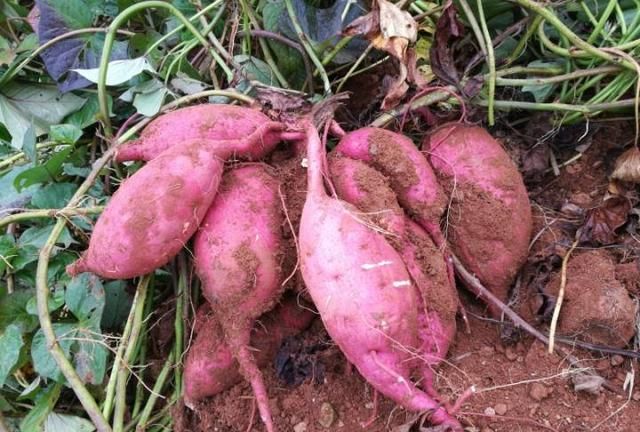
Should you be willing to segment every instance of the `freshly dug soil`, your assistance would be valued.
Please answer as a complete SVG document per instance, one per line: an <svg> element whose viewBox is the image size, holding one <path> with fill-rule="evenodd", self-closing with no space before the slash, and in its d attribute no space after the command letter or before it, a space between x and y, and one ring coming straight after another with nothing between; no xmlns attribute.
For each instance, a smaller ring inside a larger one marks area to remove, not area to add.
<svg viewBox="0 0 640 432"><path fill-rule="evenodd" d="M636 322L637 306L632 300L623 284L616 279L616 269L611 255L605 250L591 250L571 256L567 268L567 280L564 299L558 325L558 331L564 335L607 346L621 348L627 345L636 332ZM560 285L560 274L556 274L551 280L546 290L547 294L557 295Z"/></svg>
<svg viewBox="0 0 640 432"><path fill-rule="evenodd" d="M628 374L633 374L636 382L640 382L637 365L626 358L568 347L572 354L608 381L611 390L592 385L593 393L574 389L580 378L571 368L565 356L547 353L547 347L527 336L511 346L502 343L498 323L487 318L486 307L459 285L459 292L469 318L471 333L467 335L461 322L445 363L435 369L435 388L452 401L472 384L480 390L463 405L458 416L469 431L480 432L598 431L637 432L640 413L640 391L634 388L630 396L622 389ZM315 432L335 431L416 432L415 414L407 412L380 396L377 420L364 430L359 424L369 419L373 411L373 391L331 342L323 328L320 320L316 319L311 327L299 337L289 341L263 370L274 413L274 422L280 431ZM535 271L533 276L542 291L555 276L559 268L559 258L571 244L581 211L597 205L606 191L607 177L616 156L622 152L622 144L632 139L633 127L619 123L609 123L588 139L593 141L581 158L561 169L558 177L543 168L527 186L534 203L534 242L529 254L529 263ZM253 404L250 384L242 383L200 403L194 412L179 404L174 410L175 431L204 432L245 432L249 426ZM609 248L605 266L599 265L601 272L613 271L609 274L630 292L636 293L637 285L633 266L640 254L640 244L622 235L618 246ZM291 167L283 185L288 211L294 225L303 205L306 177L300 159L293 161L288 154L277 161L271 160L280 170L288 163ZM516 161L521 159L532 143L508 131L501 138ZM533 296L536 283L526 283L524 279L516 284L522 300ZM569 285L575 277L575 269L585 251L580 248L569 262ZM576 153L571 149L555 149L558 162L569 160ZM300 385L292 386L289 374L277 373L284 361ZM264 428L256 412L251 431L262 432ZM534 311L528 318L534 324L539 318ZM598 290L590 289L592 303ZM568 206L574 213L560 212Z"/></svg>

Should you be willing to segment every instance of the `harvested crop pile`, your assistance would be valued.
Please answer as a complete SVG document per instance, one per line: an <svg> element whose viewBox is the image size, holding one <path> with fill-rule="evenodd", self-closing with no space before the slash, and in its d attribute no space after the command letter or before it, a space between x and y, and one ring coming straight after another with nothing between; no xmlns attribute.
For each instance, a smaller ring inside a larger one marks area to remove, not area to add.
<svg viewBox="0 0 640 432"><path fill-rule="evenodd" d="M220 393L244 378L252 387L260 417L268 432L276 431L269 395L260 367L270 362L283 339L304 329L313 317L309 309L299 309L300 298L281 300L288 289L312 301L332 341L377 391L411 411L429 411L429 422L458 431L463 430L455 414L466 394L452 406L438 392L433 368L445 359L456 334L456 315L459 305L448 245L503 299L524 256L522 246L530 234L527 197L504 153L486 133L475 131L485 155L470 163L466 155L473 150L465 127L449 130L443 140L434 134L431 165L408 137L382 129L366 128L345 134L334 122L329 129L341 139L329 158L310 114L284 125L253 109L207 105L174 111L153 121L136 141L119 148L118 160L142 159L150 161L121 185L98 220L85 255L68 269L73 275L87 270L108 278L130 278L151 272L169 262L193 236L193 261L211 312L203 306L196 323L196 337L185 363L185 402L192 407L203 398ZM503 229L489 235L479 228L510 207L525 226L510 228L507 215L499 219ZM447 240L439 227L449 210L448 221L461 217ZM235 156L264 162L245 163L225 170L225 160ZM451 166L460 182L458 190L451 190ZM268 155L282 139L295 141ZM447 209L448 193L453 193L453 208ZM447 160L447 166L435 162L434 155ZM479 213L471 211L483 196ZM504 240L511 234L512 245Z"/></svg>

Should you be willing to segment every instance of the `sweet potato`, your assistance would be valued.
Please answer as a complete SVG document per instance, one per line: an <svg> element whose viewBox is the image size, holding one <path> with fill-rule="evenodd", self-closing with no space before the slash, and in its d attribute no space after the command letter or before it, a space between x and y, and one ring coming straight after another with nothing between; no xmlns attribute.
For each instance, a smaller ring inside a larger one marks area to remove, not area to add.
<svg viewBox="0 0 640 432"><path fill-rule="evenodd" d="M447 198L437 180L436 176L425 158L411 140L403 135L379 128L367 127L346 134L340 141L335 149L336 153L366 162L388 177L399 202L411 217L427 230L437 244L441 246L444 242L439 226L440 220L445 210L447 203Z"/></svg>
<svg viewBox="0 0 640 432"><path fill-rule="evenodd" d="M497 297L506 302L511 284L526 258L532 229L531 207L523 180L516 166L498 142L485 130L479 127L456 124L444 125L426 137L422 148L429 153L429 159L441 182L454 197L449 216L449 239L452 249L468 270L474 273ZM500 311L490 305L491 314L499 317Z"/></svg>
<svg viewBox="0 0 640 432"><path fill-rule="evenodd" d="M233 141L236 146L235 151L239 156L250 159L259 159L272 150L280 140L280 135L275 122L271 122L269 118L257 109L221 104L202 104L183 108L161 115L150 123L143 131L139 139L124 143L117 149L115 160L120 162L135 160L142 160L149 161L171 146L186 140L197 139L217 142L221 141ZM255 132L261 127L263 131L262 139L257 142L252 142L250 146L243 145L242 139Z"/></svg>
<svg viewBox="0 0 640 432"><path fill-rule="evenodd" d="M431 367L444 358L455 335L456 329L455 317L459 300L454 284L449 280L444 256L424 230L404 215L390 186L383 175L363 162L343 157L334 157L329 159L329 166L334 186L339 197L346 200L371 217L397 251L400 253L410 275L423 301L418 303L418 313L420 345L418 349L421 358L424 362L422 386L434 397L439 397L432 387Z"/></svg>
<svg viewBox="0 0 640 432"><path fill-rule="evenodd" d="M261 416L269 431L273 430L268 397L262 376L249 347L251 329L255 320L275 304L283 290L281 266L283 255L283 247L281 226L284 220L280 198L278 181L268 173L266 165L256 164L232 170L224 176L219 193L205 217L194 241L194 253L197 272L203 283L203 293L219 314L228 346L239 364L242 374L252 385Z"/></svg>
<svg viewBox="0 0 640 432"><path fill-rule="evenodd" d="M92 233L88 250L74 263L67 267L67 272L71 275L89 271L107 279L126 279L146 274L165 264L177 254L196 230L215 196L223 169L223 160L217 157L199 140L191 140L175 145L150 162L125 181L112 197L96 224Z"/></svg>
<svg viewBox="0 0 640 432"><path fill-rule="evenodd" d="M242 380L238 365L228 345L225 341L224 334L219 322L219 317L211 311L210 305L205 305L198 310L196 328L196 338L190 349L186 359L184 370L184 399L186 405L193 408L195 403L207 396L211 396L226 390ZM251 344L258 366L263 367L273 360L283 340L287 337L297 334L307 328L315 316L311 311L298 306L295 297L289 297L271 311L262 316L253 326L251 333Z"/></svg>
<svg viewBox="0 0 640 432"><path fill-rule="evenodd" d="M307 124L308 190L300 226L300 251L302 275L329 334L348 359L374 388L408 409L419 411L432 411L431 420L437 424L447 424L457 431L463 430L457 420L427 394L419 390L410 380L410 372L415 363L411 348L418 345L418 295L401 257L380 233L370 228L365 216L350 204L328 196L323 186L323 170L324 150L315 126Z"/></svg>

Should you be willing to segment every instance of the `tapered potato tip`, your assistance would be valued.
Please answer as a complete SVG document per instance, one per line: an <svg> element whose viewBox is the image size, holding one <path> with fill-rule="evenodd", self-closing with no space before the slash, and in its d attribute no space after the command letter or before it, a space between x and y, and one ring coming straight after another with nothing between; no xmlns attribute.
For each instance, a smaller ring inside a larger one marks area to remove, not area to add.
<svg viewBox="0 0 640 432"><path fill-rule="evenodd" d="M140 140L133 140L122 144L117 148L114 158L116 162L136 161L144 159L144 155L140 145Z"/></svg>
<svg viewBox="0 0 640 432"><path fill-rule="evenodd" d="M86 265L86 262L83 256L73 263L67 266L66 269L67 274L73 277L77 276L78 274L83 273L89 271L89 270Z"/></svg>
<svg viewBox="0 0 640 432"><path fill-rule="evenodd" d="M640 183L640 150L638 147L634 146L618 157L615 168L611 176L611 178L619 181L633 183Z"/></svg>

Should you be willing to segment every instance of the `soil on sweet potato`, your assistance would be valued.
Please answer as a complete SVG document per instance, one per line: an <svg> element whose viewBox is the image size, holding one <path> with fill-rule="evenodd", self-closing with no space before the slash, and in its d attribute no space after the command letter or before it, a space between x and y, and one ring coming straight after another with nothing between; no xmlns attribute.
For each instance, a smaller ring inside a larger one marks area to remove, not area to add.
<svg viewBox="0 0 640 432"><path fill-rule="evenodd" d="M435 388L452 401L472 384L479 390L463 405L458 416L469 432L534 432L547 430L575 432L589 430L630 432L637 431L640 412L640 391L633 388L630 393L622 390L628 374L635 374L635 382L639 381L637 364L625 358L569 347L569 352L608 381L612 390L602 388L594 394L574 389L577 379L565 356L547 353L547 347L526 335L513 345L504 345L500 337L500 326L486 316L486 308L460 286L459 291L469 319L471 334L466 334L461 321L446 362L437 368ZM415 416L380 396L376 421L364 430L359 424L369 419L373 411L373 391L332 343L317 318L313 325L298 338L297 343L305 347L298 352L287 350L282 354L294 360L304 357L315 365L305 380L298 387L291 387L276 373L275 360L264 370L276 426L281 431L315 432L334 431L355 432L363 430L375 432L419 431L415 425L410 429L393 429L411 421ZM530 251L528 267L536 270L532 276L522 275L517 298L524 303L532 299L525 290L538 285L544 288L559 270L559 259L547 259L554 253L562 255L572 243L572 228L579 218L560 212L570 204L576 211L596 206L604 195L612 163L633 134L633 128L621 123L606 123L589 137L593 142L580 159L560 169L560 175L555 177L552 172L543 172L527 184L534 208L534 242ZM249 384L243 383L200 403L193 412L179 403L174 409L175 431L246 432L252 417L253 402ZM612 264L603 267L595 263L593 271L617 271L618 279L633 295L638 293L633 265L640 254L640 245L623 234L618 245L607 249ZM305 171L300 161L276 155L271 162L277 161L284 179L283 192L288 202L288 212L295 229L304 200ZM518 135L495 130L516 162L522 160L533 143ZM576 155L572 147L560 147L554 151L560 163ZM251 431L262 432L264 428L256 413ZM527 319L534 321L540 316L529 312ZM291 268L295 267L295 254L290 254Z"/></svg>

